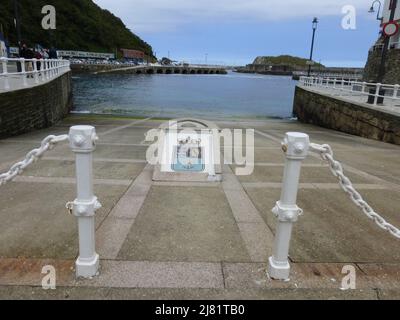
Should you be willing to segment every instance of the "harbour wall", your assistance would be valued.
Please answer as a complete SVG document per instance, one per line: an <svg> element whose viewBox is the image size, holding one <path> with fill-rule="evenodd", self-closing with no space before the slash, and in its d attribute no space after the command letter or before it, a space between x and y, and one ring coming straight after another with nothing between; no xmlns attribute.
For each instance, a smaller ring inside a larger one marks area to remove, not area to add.
<svg viewBox="0 0 400 320"><path fill-rule="evenodd" d="M0 94L0 138L5 138L29 132L37 129L41 129L49 127L55 124L65 117L69 113L72 108L72 85L71 72L67 72L61 76L49 82L39 86L3 93Z"/></svg>
<svg viewBox="0 0 400 320"><path fill-rule="evenodd" d="M350 134L394 144L400 145L400 116L393 113L382 111L376 108L370 107L367 105L354 103L346 101L338 97L332 97L310 90L297 86L295 93L293 112L300 122L312 124L327 128L336 130Z"/></svg>

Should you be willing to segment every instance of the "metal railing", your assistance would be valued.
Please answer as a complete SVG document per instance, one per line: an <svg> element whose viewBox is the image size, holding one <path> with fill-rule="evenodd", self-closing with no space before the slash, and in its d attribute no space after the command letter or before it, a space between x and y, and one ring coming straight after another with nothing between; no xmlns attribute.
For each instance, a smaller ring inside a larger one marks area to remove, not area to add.
<svg viewBox="0 0 400 320"><path fill-rule="evenodd" d="M362 74L358 73L326 73L322 71L321 72L315 71L316 72L312 72L310 76L313 77L333 78L350 80L359 81L362 79ZM300 71L296 71L292 73L294 74L292 75L302 77L307 77L308 73L306 72Z"/></svg>
<svg viewBox="0 0 400 320"><path fill-rule="evenodd" d="M300 86L309 87L314 88L325 93L326 94L336 96L341 96L352 100L356 102L367 103L375 106L379 105L393 107L400 107L400 84L393 85L377 83L372 83L333 78L311 77L301 77L299 82Z"/></svg>
<svg viewBox="0 0 400 320"><path fill-rule="evenodd" d="M41 59L6 58L2 57L0 60L0 92L17 90L29 87L33 87L47 82L62 75L70 70L70 62L67 60Z"/></svg>
<svg viewBox="0 0 400 320"><path fill-rule="evenodd" d="M11 167L9 171L0 174L0 187L12 181L19 175L36 161L42 158L44 154L60 143L69 142L72 152L75 153L77 197L75 201L67 203L66 207L69 213L77 217L78 221L79 247L79 255L75 265L77 278L91 278L98 275L100 259L95 249L95 214L102 206L94 194L93 187L93 153L96 148L96 142L98 139L94 126L81 126L70 127L69 134L57 136L52 135L45 138L41 143L40 147L29 152L24 159Z"/></svg>
<svg viewBox="0 0 400 320"><path fill-rule="evenodd" d="M302 163L305 160L312 154L317 155L324 161L329 164L329 168L334 177L336 177L341 188L355 205L366 217L375 223L378 227L387 232L397 239L400 239L400 229L386 221L386 219L372 208L355 188L349 178L345 175L342 164L335 159L332 148L326 144L322 145L311 143L309 135L303 133L293 132L287 133L282 145L282 149L285 154L286 159L282 187L281 198L276 204L272 211L277 219L273 255L269 259L268 273L271 279L289 281L291 268L289 261L289 253L293 227L294 225L304 213L302 209L298 207L297 202Z"/></svg>

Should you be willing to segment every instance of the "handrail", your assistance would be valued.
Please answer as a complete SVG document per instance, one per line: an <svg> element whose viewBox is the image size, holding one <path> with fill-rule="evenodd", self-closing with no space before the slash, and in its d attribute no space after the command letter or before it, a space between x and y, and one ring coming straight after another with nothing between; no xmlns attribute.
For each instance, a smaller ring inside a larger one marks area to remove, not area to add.
<svg viewBox="0 0 400 320"><path fill-rule="evenodd" d="M1 73L0 71L0 92L16 90L23 88L35 86L49 81L69 71L70 71L70 63L68 60L54 59L35 59L13 58L8 58L2 57L0 60Z"/></svg>
<svg viewBox="0 0 400 320"><path fill-rule="evenodd" d="M327 91L326 93L338 93L339 96L343 96L347 92L346 98L357 98L367 96L374 101L369 100L370 104L377 106L379 104L385 106L392 106L400 107L400 85L398 84L393 85L387 84L364 82L354 81L343 79L316 77L300 77L300 86L318 88ZM389 103L385 102L389 99Z"/></svg>

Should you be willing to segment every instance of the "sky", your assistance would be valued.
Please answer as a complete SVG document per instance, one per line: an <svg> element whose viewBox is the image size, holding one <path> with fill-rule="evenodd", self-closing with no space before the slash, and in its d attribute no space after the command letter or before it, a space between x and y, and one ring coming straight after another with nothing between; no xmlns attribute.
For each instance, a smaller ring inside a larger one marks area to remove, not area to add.
<svg viewBox="0 0 400 320"><path fill-rule="evenodd" d="M288 54L308 58L310 53L313 17L318 17L320 22L316 34L314 60L327 66L364 67L369 49L378 38L379 30L379 23L376 19L376 14L367 13L373 0L93 0L101 7L110 11L123 20L127 27L151 45L159 58L170 56L171 59L196 63L210 63L234 65L245 65L251 63L258 56ZM354 6L355 19L347 20L349 11L342 12L344 6ZM343 29L342 20L351 23L352 29Z"/></svg>

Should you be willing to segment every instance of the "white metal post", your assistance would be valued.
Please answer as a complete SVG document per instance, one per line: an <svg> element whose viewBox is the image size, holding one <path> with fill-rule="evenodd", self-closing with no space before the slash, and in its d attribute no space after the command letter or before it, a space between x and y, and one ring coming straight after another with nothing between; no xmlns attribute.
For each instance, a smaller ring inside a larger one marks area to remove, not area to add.
<svg viewBox="0 0 400 320"><path fill-rule="evenodd" d="M39 73L40 81L44 82L45 81L44 66L44 59L40 59L39 62L40 60L40 66Z"/></svg>
<svg viewBox="0 0 400 320"><path fill-rule="evenodd" d="M49 75L50 69L49 71L50 67L50 63L49 60L47 60L45 61L46 67L46 79L49 80L50 78L50 73Z"/></svg>
<svg viewBox="0 0 400 320"><path fill-rule="evenodd" d="M1 58L2 62L2 66L3 72L2 71L4 78L4 90L6 90L6 91L10 89L10 87L8 75L8 66L7 59L5 58Z"/></svg>
<svg viewBox="0 0 400 320"><path fill-rule="evenodd" d="M95 250L95 212L102 206L94 195L93 186L93 153L95 149L95 142L97 138L95 128L90 126L75 126L70 129L70 145L76 156L77 197L73 204L73 213L78 218L79 238L79 257L76 262L76 273L77 277L90 278L98 275L99 265L99 256Z"/></svg>
<svg viewBox="0 0 400 320"><path fill-rule="evenodd" d="M25 63L25 59L23 58L20 59L21 69L21 73L23 80L23 86L26 87L28 86L27 81L26 67Z"/></svg>
<svg viewBox="0 0 400 320"><path fill-rule="evenodd" d="M363 82L362 85L362 91L361 91L363 95L366 91L366 82Z"/></svg>
<svg viewBox="0 0 400 320"><path fill-rule="evenodd" d="M34 76L35 84L38 84L39 82L38 71L37 64L38 60L37 59L33 59L33 68Z"/></svg>
<svg viewBox="0 0 400 320"><path fill-rule="evenodd" d="M376 86L376 90L375 94L374 103L375 107L378 103L379 97L382 84L380 83L379 82Z"/></svg>
<svg viewBox="0 0 400 320"><path fill-rule="evenodd" d="M396 101L398 98L398 94L400 87L397 83L394 87L393 95L392 106L395 105L396 105Z"/></svg>
<svg viewBox="0 0 400 320"><path fill-rule="evenodd" d="M289 251L292 232L294 222L297 222L298 218L303 212L297 205L297 198L301 169L302 161L307 157L310 144L310 140L308 135L301 133L287 133L283 144L283 148L286 153L286 160L281 198L272 211L278 219L278 223L275 237L274 254L269 260L269 266L268 270L271 278L277 280L288 280L290 276Z"/></svg>

